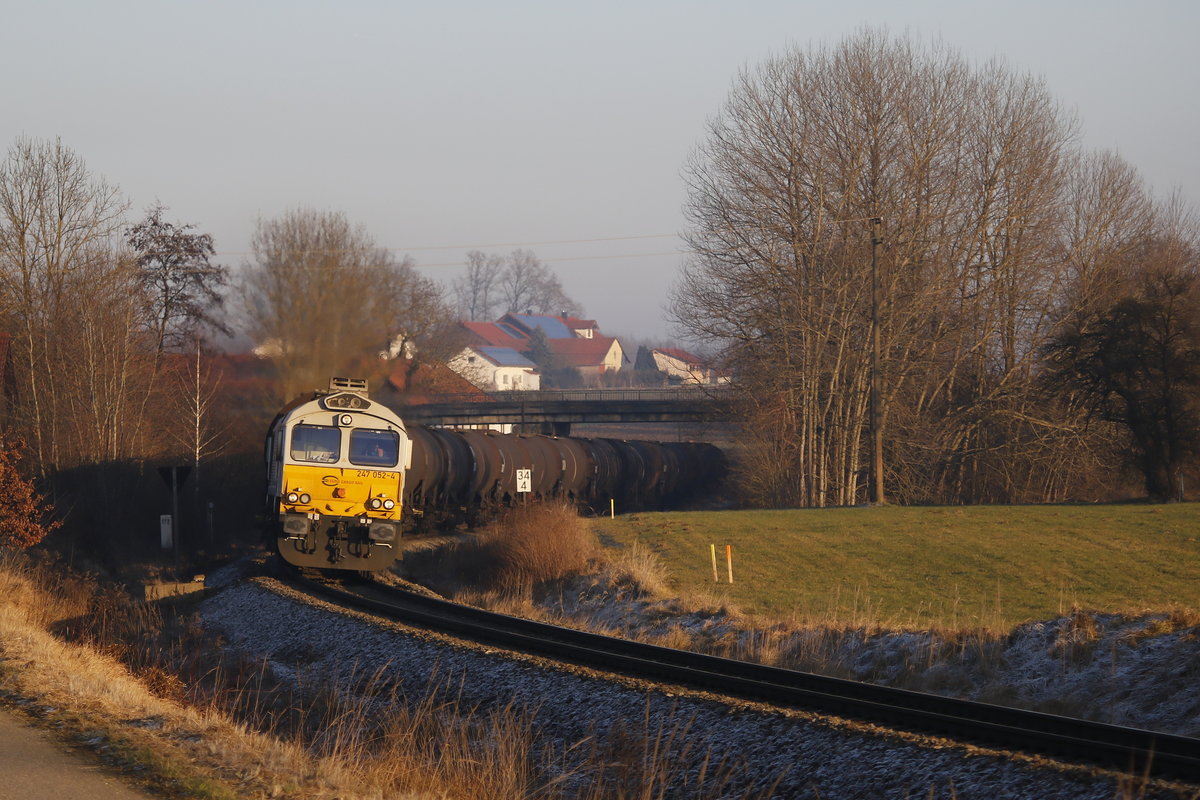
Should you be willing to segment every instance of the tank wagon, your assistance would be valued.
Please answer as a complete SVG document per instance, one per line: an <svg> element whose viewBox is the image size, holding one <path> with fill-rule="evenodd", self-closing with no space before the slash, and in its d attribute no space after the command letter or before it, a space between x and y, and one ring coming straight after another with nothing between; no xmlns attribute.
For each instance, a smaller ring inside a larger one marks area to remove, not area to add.
<svg viewBox="0 0 1200 800"><path fill-rule="evenodd" d="M266 443L268 517L275 521L276 546L284 559L296 566L374 571L389 567L396 559L402 530L411 532L417 519L457 520L479 510L517 502L523 495L532 499L559 497L593 510L607 511L613 502L620 511L674 507L713 489L725 470L722 451L707 443L673 443L503 434L478 430L459 431L406 425L392 410L368 398L365 380L333 378L329 389L298 398L280 411L269 428Z"/></svg>

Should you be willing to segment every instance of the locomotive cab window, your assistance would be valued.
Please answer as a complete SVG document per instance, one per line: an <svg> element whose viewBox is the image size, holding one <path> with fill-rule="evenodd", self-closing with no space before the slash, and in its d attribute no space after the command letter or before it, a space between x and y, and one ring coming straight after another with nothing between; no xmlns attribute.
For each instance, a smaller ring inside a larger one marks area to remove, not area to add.
<svg viewBox="0 0 1200 800"><path fill-rule="evenodd" d="M301 424L293 427L290 453L293 460L305 462L324 463L336 462L340 456L340 431L337 427Z"/></svg>
<svg viewBox="0 0 1200 800"><path fill-rule="evenodd" d="M355 428L350 433L350 460L353 465L390 468L397 466L399 455L399 437L396 431L361 429Z"/></svg>

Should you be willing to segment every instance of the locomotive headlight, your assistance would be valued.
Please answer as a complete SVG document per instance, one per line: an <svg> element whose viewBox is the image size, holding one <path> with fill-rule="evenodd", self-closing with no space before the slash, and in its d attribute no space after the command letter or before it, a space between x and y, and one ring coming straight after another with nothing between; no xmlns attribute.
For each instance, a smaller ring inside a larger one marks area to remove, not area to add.
<svg viewBox="0 0 1200 800"><path fill-rule="evenodd" d="M383 508L386 510L391 510L395 507L395 503L391 498L383 500Z"/></svg>
<svg viewBox="0 0 1200 800"><path fill-rule="evenodd" d="M309 504L311 501L311 495L307 493L301 493L299 496L299 502L302 504Z"/></svg>
<svg viewBox="0 0 1200 800"><path fill-rule="evenodd" d="M370 498L367 503L368 507L372 510L379 510L383 506L383 502L378 498Z"/></svg>
<svg viewBox="0 0 1200 800"><path fill-rule="evenodd" d="M349 414L341 414L338 418L338 422L341 426L346 427L350 426L353 421L353 417Z"/></svg>
<svg viewBox="0 0 1200 800"><path fill-rule="evenodd" d="M295 504L298 502L300 497L297 492L292 491L287 493L285 497L285 501L290 504Z"/></svg>

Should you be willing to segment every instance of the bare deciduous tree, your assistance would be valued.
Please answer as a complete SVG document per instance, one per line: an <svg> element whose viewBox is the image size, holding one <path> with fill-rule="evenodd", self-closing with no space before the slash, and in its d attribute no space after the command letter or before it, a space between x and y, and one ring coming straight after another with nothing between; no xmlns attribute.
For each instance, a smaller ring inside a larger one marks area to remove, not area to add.
<svg viewBox="0 0 1200 800"><path fill-rule="evenodd" d="M500 284L506 311L514 313L559 314L574 316L582 314L582 308L567 296L556 274L530 250L517 249L510 254Z"/></svg>
<svg viewBox="0 0 1200 800"><path fill-rule="evenodd" d="M1125 460L1142 474L1147 495L1155 500L1177 500L1183 496L1182 474L1186 465L1200 453L1200 224L1195 216L1176 202L1156 212L1154 229L1146 234L1136 249L1126 249L1120 277L1102 284L1110 290L1105 298L1095 293L1091 302L1073 307L1044 349L1049 361L1047 384L1072 394L1085 408L1102 420L1119 424L1128 434L1129 446L1123 449Z"/></svg>
<svg viewBox="0 0 1200 800"><path fill-rule="evenodd" d="M218 419L216 412L219 406L222 375L213 369L208 355L204 353L201 339L197 336L193 341L193 353L177 363L178 367L173 373L167 396L172 402L171 424L168 431L175 444L183 450L192 463L194 475L192 485L194 496L198 501L202 484L201 467L203 461L219 454L223 448L222 436L227 432Z"/></svg>
<svg viewBox="0 0 1200 800"><path fill-rule="evenodd" d="M389 372L396 360L401 360L407 373L404 386L412 386L414 377L422 365L432 363L445 363L461 350L463 336L442 289L437 282L419 274L410 259L392 263L386 303L390 321L387 356L384 366Z"/></svg>
<svg viewBox="0 0 1200 800"><path fill-rule="evenodd" d="M216 315L222 300L221 291L228 283L228 268L210 262L215 253L211 235L191 232L195 226L172 224L161 219L166 208L157 204L150 208L145 219L126 230L126 240L136 255L144 297L148 305L146 313L158 357L166 350L178 350L194 339L197 327L206 326L227 334L229 330Z"/></svg>
<svg viewBox="0 0 1200 800"><path fill-rule="evenodd" d="M33 457L41 474L82 461L121 457L140 447L142 428L135 411L146 388L138 360L139 296L132 261L116 247L126 205L115 188L90 174L81 158L60 142L18 139L0 169L0 311L12 335L17 393L13 408L17 424L32 444Z"/></svg>
<svg viewBox="0 0 1200 800"><path fill-rule="evenodd" d="M362 226L353 226L342 213L299 208L273 220L260 220L252 245L255 261L246 268L245 283L250 332L277 359L285 397L327 385L330 375L376 372L380 363L378 355L400 340L400 355L412 355L415 347L433 340L432 330L449 315L437 286L417 273L409 259L398 260L378 247Z"/></svg>
<svg viewBox="0 0 1200 800"><path fill-rule="evenodd" d="M59 391L58 415L72 436L69 463L95 463L150 456L158 446L156 425L147 425L148 397L153 390L153 356L142 333L145 329L144 307L139 289L138 274L133 259L123 252L89 264L85 273L72 276L73 293L88 300L79 305L73 318L64 322L55 333L60 343L60 359L56 379Z"/></svg>
<svg viewBox="0 0 1200 800"><path fill-rule="evenodd" d="M487 320L494 316L500 301L499 283L505 267L505 262L502 256L485 254L476 250L467 253L465 274L453 280L452 290L457 300L457 312L466 320Z"/></svg>
<svg viewBox="0 0 1200 800"><path fill-rule="evenodd" d="M468 252L466 273L454 281L453 288L457 301L459 313L471 320L489 319L497 313L564 314L568 316L579 316L584 312L581 305L567 296L557 275L530 250L518 249L505 256L486 255L478 251Z"/></svg>
<svg viewBox="0 0 1200 800"><path fill-rule="evenodd" d="M1055 499L1063 463L1049 453L1074 438L1078 419L1035 392L1039 346L1049 337L1084 256L1075 246L1084 240L1106 255L1111 245L1091 224L1097 202L1109 212L1108 235L1119 236L1115 216L1140 207L1139 188L1115 158L1082 171L1074 120L1057 105L1038 79L1014 74L997 62L976 68L948 49L866 30L831 48L792 52L743 73L687 168L691 258L674 292L673 316L682 334L720 346L754 413L770 424L758 438L778 477L760 481L763 497L809 505L850 504L864 499L872 323L870 218L884 219L884 240L878 252L880 366L887 483L893 499L908 501Z"/></svg>

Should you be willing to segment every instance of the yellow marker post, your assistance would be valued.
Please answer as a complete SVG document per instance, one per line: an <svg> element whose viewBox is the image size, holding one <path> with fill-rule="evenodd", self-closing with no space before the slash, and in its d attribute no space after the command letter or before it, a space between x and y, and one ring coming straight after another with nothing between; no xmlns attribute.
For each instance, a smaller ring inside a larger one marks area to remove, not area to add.
<svg viewBox="0 0 1200 800"><path fill-rule="evenodd" d="M615 498L610 498L610 518L615 519Z"/></svg>
<svg viewBox="0 0 1200 800"><path fill-rule="evenodd" d="M714 579L714 583L718 583L719 581L715 544L710 544L710 550L712 562L712 566Z"/></svg>
<svg viewBox="0 0 1200 800"><path fill-rule="evenodd" d="M732 545L727 545L726 548L727 563L728 569L728 579L730 584L733 584L732 555Z"/></svg>

